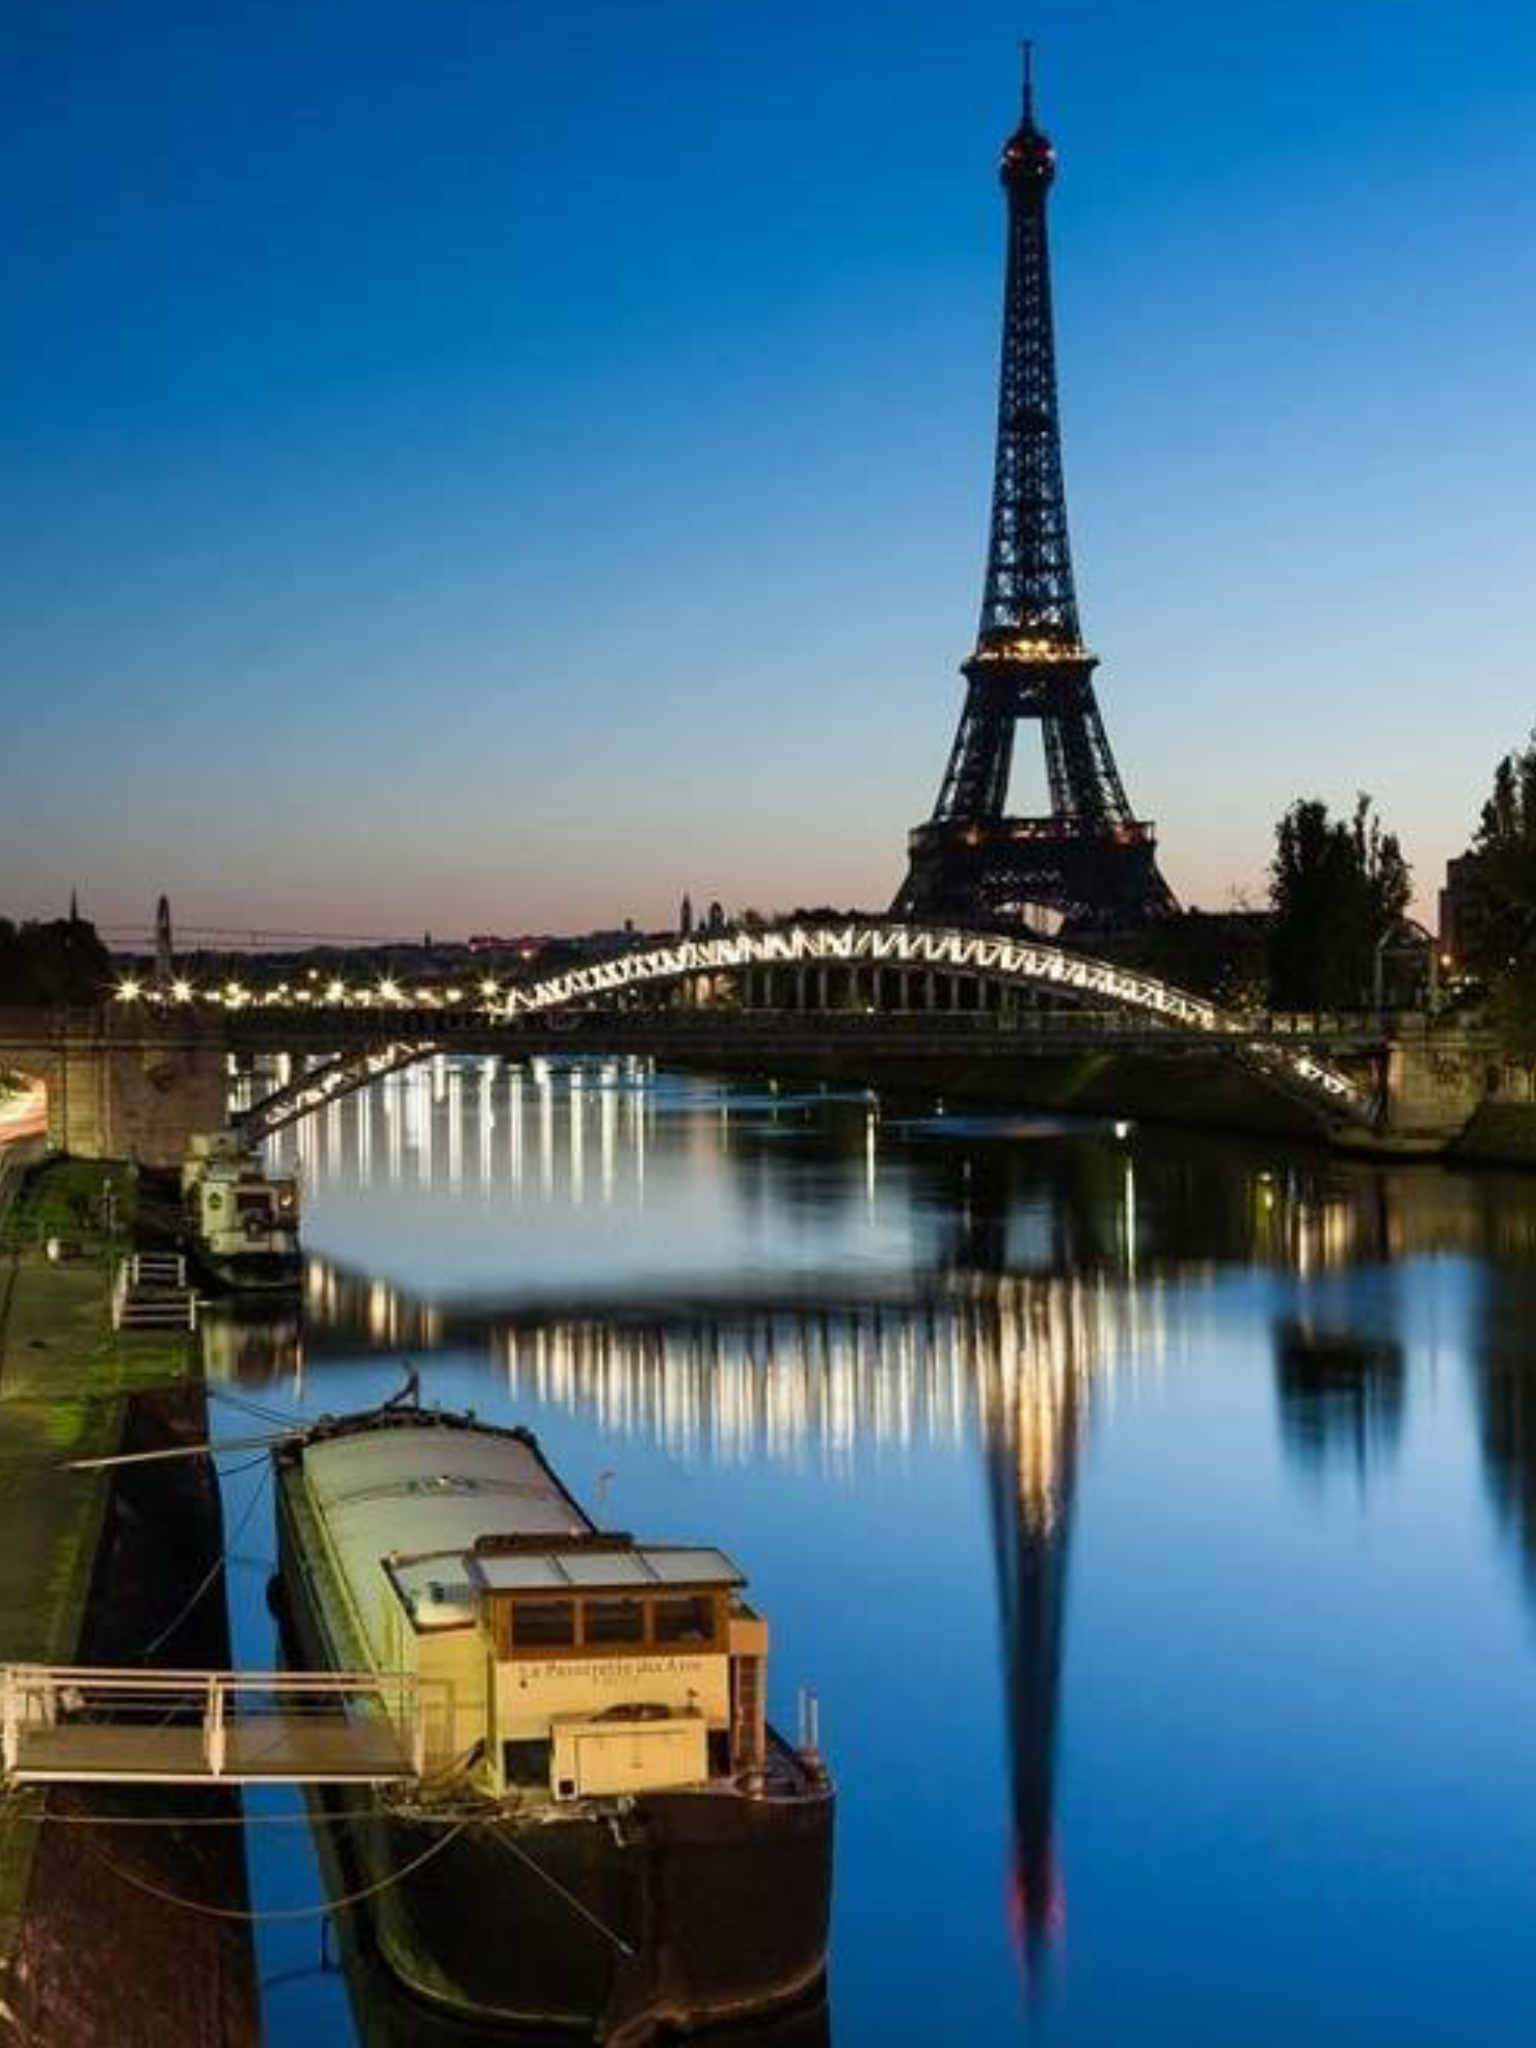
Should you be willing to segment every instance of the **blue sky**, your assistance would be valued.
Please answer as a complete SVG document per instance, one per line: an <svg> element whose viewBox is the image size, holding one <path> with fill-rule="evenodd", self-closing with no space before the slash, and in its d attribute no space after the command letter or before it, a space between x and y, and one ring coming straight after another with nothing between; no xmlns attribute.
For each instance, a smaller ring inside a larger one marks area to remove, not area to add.
<svg viewBox="0 0 1536 2048"><path fill-rule="evenodd" d="M50 912L70 890L104 921L143 920L163 887L184 922L366 932L555 928L670 916L682 888L738 906L887 900L952 738L985 550L1002 244L996 152L1015 115L1018 33L1040 39L1041 109L1062 163L1053 212L1068 484L1082 606L1120 767L1186 901L1260 892L1274 816L1297 793L1375 792L1429 889L1470 828L1494 763L1536 717L1527 608L1536 562L1535 12L1514 0L1035 0L816 0L8 0L0 110L0 909ZM1014 802L1033 809L1044 781L1025 748Z"/></svg>

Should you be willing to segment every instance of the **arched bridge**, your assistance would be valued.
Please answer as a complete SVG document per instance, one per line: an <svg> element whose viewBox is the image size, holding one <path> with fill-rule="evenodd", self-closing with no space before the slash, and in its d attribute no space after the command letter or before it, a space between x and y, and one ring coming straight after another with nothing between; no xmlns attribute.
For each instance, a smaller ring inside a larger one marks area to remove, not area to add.
<svg viewBox="0 0 1536 2048"><path fill-rule="evenodd" d="M605 1048L681 1053L728 1046L764 1057L863 1047L874 1056L916 1048L954 1053L1205 1050L1241 1061L1334 1126L1369 1127L1375 1116L1375 1091L1319 1051L1319 1025L1231 1011L1149 974L1031 938L873 920L848 920L707 933L630 951L465 999L456 991L385 989L294 991L288 1001L226 999L232 1044L328 1048L330 1055L242 1113L248 1135L261 1138L377 1076L449 1049L536 1050L601 1038Z"/></svg>

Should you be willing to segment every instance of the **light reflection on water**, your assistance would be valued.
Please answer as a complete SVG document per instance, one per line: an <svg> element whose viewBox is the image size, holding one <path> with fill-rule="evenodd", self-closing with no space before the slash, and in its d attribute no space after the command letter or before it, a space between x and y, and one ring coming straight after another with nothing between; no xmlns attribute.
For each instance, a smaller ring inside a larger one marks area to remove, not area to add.
<svg viewBox="0 0 1536 2048"><path fill-rule="evenodd" d="M305 1179L310 1260L303 1316L212 1325L208 1369L243 1398L309 1412L361 1405L397 1387L402 1357L421 1362L427 1397L531 1421L573 1486L627 1527L718 1540L743 1559L773 1623L777 1717L803 1679L819 1686L841 1796L833 2028L842 2043L1035 2038L1054 2043L1527 2040L1532 2012L1521 1961L1536 1885L1531 1559L1536 1553L1536 1406L1529 1364L1536 1187L1503 1177L1360 1167L1185 1138L976 1117L629 1069L439 1061L330 1107L283 1142ZM348 2038L339 1982L300 1974L269 1996L274 2041ZM292 1834L269 1828L252 1848L257 1891L286 1903L305 1889ZM268 1629L257 1570L235 1574L240 1657L260 1662ZM268 1977L304 1969L305 1938L273 1934L263 1953Z"/></svg>

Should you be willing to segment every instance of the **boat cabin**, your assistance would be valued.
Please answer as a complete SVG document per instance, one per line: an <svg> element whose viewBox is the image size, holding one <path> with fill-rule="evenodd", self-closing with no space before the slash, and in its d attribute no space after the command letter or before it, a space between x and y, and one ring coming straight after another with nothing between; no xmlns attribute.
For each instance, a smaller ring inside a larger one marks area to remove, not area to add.
<svg viewBox="0 0 1536 2048"><path fill-rule="evenodd" d="M210 1260L259 1266L264 1261L290 1260L296 1256L299 1226L299 1191L294 1177L269 1174L259 1156L247 1149L238 1132L226 1131L193 1134L181 1175L183 1199L196 1240Z"/></svg>
<svg viewBox="0 0 1536 2048"><path fill-rule="evenodd" d="M521 1791L567 1800L704 1784L759 1770L764 1761L767 1625L743 1603L743 1575L715 1548L642 1544L626 1534L595 1533L483 1535L466 1551L385 1558L385 1628L392 1665L417 1677L426 1718L428 1771L461 1763L497 1794Z"/></svg>

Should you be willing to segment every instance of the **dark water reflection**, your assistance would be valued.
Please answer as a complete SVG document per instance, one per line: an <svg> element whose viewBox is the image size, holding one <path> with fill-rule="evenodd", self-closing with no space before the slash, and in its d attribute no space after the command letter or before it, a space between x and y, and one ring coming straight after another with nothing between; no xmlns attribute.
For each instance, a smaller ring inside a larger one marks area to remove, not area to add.
<svg viewBox="0 0 1536 2048"><path fill-rule="evenodd" d="M312 1260L303 1315L209 1329L209 1371L241 1401L285 1411L357 1406L396 1386L403 1357L421 1362L427 1396L532 1421L571 1483L628 1527L720 1541L743 1559L774 1625L775 1706L784 1723L797 1682L817 1684L842 1798L831 2030L840 2042L1525 2043L1533 2022L1524 1956L1536 1898L1536 1278L1536 1185L1515 1178L1373 1168L1164 1135L949 1116L909 1106L597 1068L512 1071L468 1061L419 1070L300 1128ZM263 1949L274 2042L351 2039L342 1980L314 1972L315 1935L272 1930ZM253 1830L253 1874L262 1899L285 1905L315 1882L303 1833L281 1824ZM252 1476L227 1482L253 1556L236 1578L241 1657L259 1662L268 1642ZM358 1992L368 2040L418 2039L376 1983Z"/></svg>

